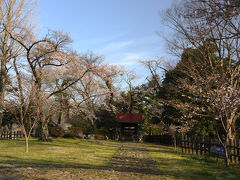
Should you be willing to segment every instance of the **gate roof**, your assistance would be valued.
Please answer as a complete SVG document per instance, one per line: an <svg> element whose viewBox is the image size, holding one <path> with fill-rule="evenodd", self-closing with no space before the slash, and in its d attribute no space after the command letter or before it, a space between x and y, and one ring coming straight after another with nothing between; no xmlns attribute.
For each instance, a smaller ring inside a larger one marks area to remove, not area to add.
<svg viewBox="0 0 240 180"><path fill-rule="evenodd" d="M142 121L142 115L137 113L118 113L117 116L118 122L123 123L141 123Z"/></svg>

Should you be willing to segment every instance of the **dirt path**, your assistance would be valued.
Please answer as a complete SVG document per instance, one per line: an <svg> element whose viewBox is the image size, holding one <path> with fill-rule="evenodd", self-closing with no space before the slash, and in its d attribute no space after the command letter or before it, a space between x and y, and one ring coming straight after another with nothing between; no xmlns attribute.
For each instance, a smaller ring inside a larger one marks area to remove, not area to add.
<svg viewBox="0 0 240 180"><path fill-rule="evenodd" d="M115 171L116 171L119 176L119 179L163 179L163 177L160 171L157 166L156 162L151 158L150 154L142 144L136 143L124 143L119 150L113 157L110 163L110 167Z"/></svg>

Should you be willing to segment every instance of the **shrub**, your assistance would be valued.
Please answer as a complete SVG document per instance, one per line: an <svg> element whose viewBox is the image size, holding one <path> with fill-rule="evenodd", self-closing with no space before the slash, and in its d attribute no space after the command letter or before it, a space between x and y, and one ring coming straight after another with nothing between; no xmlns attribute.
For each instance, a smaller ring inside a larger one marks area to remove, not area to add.
<svg viewBox="0 0 240 180"><path fill-rule="evenodd" d="M95 140L104 140L106 138L102 135L95 135Z"/></svg>
<svg viewBox="0 0 240 180"><path fill-rule="evenodd" d="M55 137L63 137L64 136L64 132L63 128L57 126L55 127L49 127L49 132L50 136Z"/></svg>
<svg viewBox="0 0 240 180"><path fill-rule="evenodd" d="M68 130L68 134L65 136L70 137L75 137L79 136L82 132L82 128L80 127L70 127Z"/></svg>
<svg viewBox="0 0 240 180"><path fill-rule="evenodd" d="M42 128L39 126L35 128L35 132L34 137L40 137L41 136Z"/></svg>

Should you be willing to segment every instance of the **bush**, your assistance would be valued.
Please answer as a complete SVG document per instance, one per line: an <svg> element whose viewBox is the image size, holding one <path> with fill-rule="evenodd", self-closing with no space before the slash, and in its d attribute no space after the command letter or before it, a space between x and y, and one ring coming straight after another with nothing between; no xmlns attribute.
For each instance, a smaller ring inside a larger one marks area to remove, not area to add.
<svg viewBox="0 0 240 180"><path fill-rule="evenodd" d="M68 134L65 136L70 137L75 137L79 136L82 132L82 128L80 127L70 127L68 130Z"/></svg>
<svg viewBox="0 0 240 180"><path fill-rule="evenodd" d="M106 138L102 135L95 135L95 140L104 140Z"/></svg>
<svg viewBox="0 0 240 180"><path fill-rule="evenodd" d="M63 137L64 136L64 132L63 128L57 126L55 127L49 127L49 132L50 136L55 137Z"/></svg>
<svg viewBox="0 0 240 180"><path fill-rule="evenodd" d="M40 137L41 135L42 129L39 125L37 128L36 126L34 137Z"/></svg>

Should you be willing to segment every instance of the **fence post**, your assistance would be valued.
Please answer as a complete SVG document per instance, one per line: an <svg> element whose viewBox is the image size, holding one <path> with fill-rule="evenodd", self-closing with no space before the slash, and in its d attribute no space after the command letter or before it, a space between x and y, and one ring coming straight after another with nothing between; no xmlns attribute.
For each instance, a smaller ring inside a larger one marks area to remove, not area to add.
<svg viewBox="0 0 240 180"><path fill-rule="evenodd" d="M204 151L204 155L207 155L207 149L206 151L207 142L207 138L203 138Z"/></svg>
<svg viewBox="0 0 240 180"><path fill-rule="evenodd" d="M203 143L203 139L204 138L200 137L200 155L204 154L203 153L203 147L202 149Z"/></svg>
<svg viewBox="0 0 240 180"><path fill-rule="evenodd" d="M185 153L187 153L187 136L185 134L184 139L184 145Z"/></svg>
<svg viewBox="0 0 240 180"><path fill-rule="evenodd" d="M210 137L209 140L209 155L211 155L211 151L212 141L212 137Z"/></svg>
<svg viewBox="0 0 240 180"><path fill-rule="evenodd" d="M182 153L184 152L183 149L184 148L183 141L183 134L181 134L181 138L180 141Z"/></svg>
<svg viewBox="0 0 240 180"><path fill-rule="evenodd" d="M195 148L196 154L197 156L198 154L198 137L197 136L195 140L195 144L196 150Z"/></svg>
<svg viewBox="0 0 240 180"><path fill-rule="evenodd" d="M193 143L194 136L191 136L191 146L192 154L194 154L194 141Z"/></svg>

